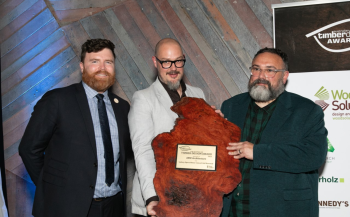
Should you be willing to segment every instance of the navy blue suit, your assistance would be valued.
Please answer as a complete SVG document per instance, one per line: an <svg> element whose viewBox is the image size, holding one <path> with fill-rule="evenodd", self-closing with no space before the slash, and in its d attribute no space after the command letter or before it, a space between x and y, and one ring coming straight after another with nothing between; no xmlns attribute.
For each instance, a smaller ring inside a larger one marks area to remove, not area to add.
<svg viewBox="0 0 350 217"><path fill-rule="evenodd" d="M36 186L36 191L34 200L33 213L34 217L70 217L87 216L94 193L94 188L96 183L97 169L97 163L96 144L93 124L86 94L81 82L64 88L51 90L44 95L38 102L35 107L19 147L19 153L31 178ZM117 96L109 92L109 96L115 115L118 126L118 131L120 150L120 156L119 161L122 184L122 189L125 205L126 185L127 181L126 166L127 158L132 158L132 154L129 130L127 116L130 108L129 103ZM115 97L119 102L115 103Z"/></svg>

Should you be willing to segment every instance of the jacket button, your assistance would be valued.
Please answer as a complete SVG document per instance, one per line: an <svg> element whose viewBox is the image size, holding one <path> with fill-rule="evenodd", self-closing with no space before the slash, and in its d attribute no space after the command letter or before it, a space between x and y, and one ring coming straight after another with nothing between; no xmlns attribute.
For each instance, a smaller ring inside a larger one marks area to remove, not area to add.
<svg viewBox="0 0 350 217"><path fill-rule="evenodd" d="M97 167L97 163L94 163L94 166Z"/></svg>
<svg viewBox="0 0 350 217"><path fill-rule="evenodd" d="M92 185L88 186L92 189L94 189L94 186Z"/></svg>

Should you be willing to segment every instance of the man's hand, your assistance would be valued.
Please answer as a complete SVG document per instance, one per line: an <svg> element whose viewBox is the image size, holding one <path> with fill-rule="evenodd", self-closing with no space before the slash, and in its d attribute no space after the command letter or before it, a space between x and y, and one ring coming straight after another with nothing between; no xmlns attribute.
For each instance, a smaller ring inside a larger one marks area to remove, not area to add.
<svg viewBox="0 0 350 217"><path fill-rule="evenodd" d="M224 118L224 114L220 111L222 110L215 109L217 108L213 105L211 106L215 111L215 112L221 116L223 118Z"/></svg>
<svg viewBox="0 0 350 217"><path fill-rule="evenodd" d="M247 158L245 159L253 160L253 146L255 145L249 142L245 141L246 142L230 143L229 144L228 148L227 146L228 154L233 156L236 159Z"/></svg>
<svg viewBox="0 0 350 217"><path fill-rule="evenodd" d="M154 211L154 207L158 205L159 201L151 201L146 207L146 208L148 215L150 215L152 217L156 217L156 212Z"/></svg>

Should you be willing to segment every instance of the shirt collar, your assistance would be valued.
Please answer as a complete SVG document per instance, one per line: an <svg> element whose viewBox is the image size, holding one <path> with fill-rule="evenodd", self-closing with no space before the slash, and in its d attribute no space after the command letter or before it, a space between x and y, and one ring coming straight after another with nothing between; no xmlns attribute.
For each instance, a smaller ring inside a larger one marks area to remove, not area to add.
<svg viewBox="0 0 350 217"><path fill-rule="evenodd" d="M91 99L95 97L98 93L99 94L96 90L93 89L88 85L84 82L82 82L84 88L86 93L87 97ZM107 90L101 94L105 95L104 96L104 100L105 98L107 101L108 97L108 90Z"/></svg>
<svg viewBox="0 0 350 217"><path fill-rule="evenodd" d="M177 94L178 95L179 95L177 91L178 90L170 90L170 88L164 83L163 83L159 77L158 75L158 79L162 85L169 94L172 92ZM180 82L180 83L182 90L182 95L184 95L186 90L186 86L182 78ZM182 97L181 95L180 97Z"/></svg>
<svg viewBox="0 0 350 217"><path fill-rule="evenodd" d="M265 106L262 108L257 105L253 99L251 99L251 105L254 111L256 112L260 110L260 109L264 111L269 114L273 112L275 107L276 107L276 102L277 102L279 97L277 97L276 100L275 100L269 104Z"/></svg>

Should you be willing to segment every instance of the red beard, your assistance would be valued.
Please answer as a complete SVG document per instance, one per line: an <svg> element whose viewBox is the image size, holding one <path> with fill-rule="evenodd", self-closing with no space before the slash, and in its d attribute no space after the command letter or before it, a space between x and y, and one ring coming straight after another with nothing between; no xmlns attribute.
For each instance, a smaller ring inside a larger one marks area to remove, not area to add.
<svg viewBox="0 0 350 217"><path fill-rule="evenodd" d="M115 83L115 74L110 74L106 72L102 71L98 71L93 74L86 73L82 73L82 80L89 86L93 89L98 92L104 92ZM101 72L107 75L107 79L96 79L95 75L101 73Z"/></svg>

